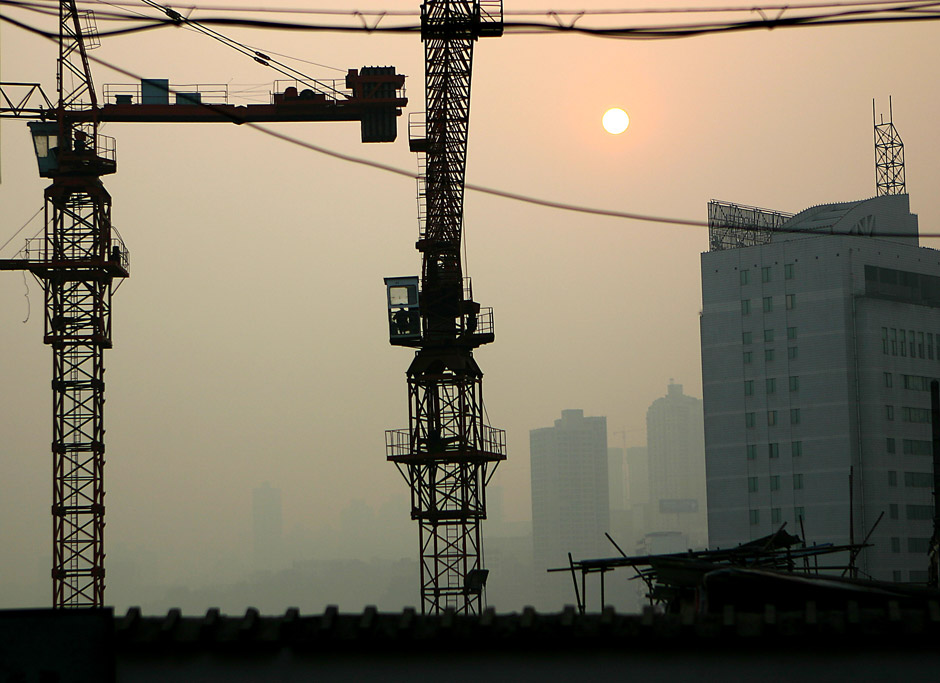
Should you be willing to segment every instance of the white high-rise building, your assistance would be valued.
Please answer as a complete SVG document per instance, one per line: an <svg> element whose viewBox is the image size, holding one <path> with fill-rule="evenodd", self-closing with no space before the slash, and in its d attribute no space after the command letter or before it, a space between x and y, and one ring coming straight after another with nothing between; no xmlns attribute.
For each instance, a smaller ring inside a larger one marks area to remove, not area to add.
<svg viewBox="0 0 940 683"><path fill-rule="evenodd" d="M564 410L554 426L530 431L530 448L533 539L535 568L541 584L550 588L540 591L546 602L539 606L546 608L574 602L569 576L561 574L544 575L547 568L567 566L569 551L575 560L612 555L612 547L604 535L610 528L607 431L606 417L585 417L582 410Z"/></svg>
<svg viewBox="0 0 940 683"><path fill-rule="evenodd" d="M811 543L861 542L883 514L858 562L859 570L880 580L925 580L933 508L929 380L940 375L940 251L918 247L917 217L910 213L908 195L891 195L855 202L817 206L793 216L714 202L710 205L710 251L701 255L703 303L701 327L709 538L711 546L727 547L772 533L786 523L788 532L803 536Z"/></svg>

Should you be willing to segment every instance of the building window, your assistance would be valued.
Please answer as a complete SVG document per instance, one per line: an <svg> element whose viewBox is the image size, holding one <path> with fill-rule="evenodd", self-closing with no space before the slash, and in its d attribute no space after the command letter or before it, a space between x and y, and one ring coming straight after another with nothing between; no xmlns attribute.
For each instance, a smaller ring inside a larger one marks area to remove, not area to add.
<svg viewBox="0 0 940 683"><path fill-rule="evenodd" d="M784 275L786 280L794 279L794 264L790 263L784 265Z"/></svg>
<svg viewBox="0 0 940 683"><path fill-rule="evenodd" d="M786 294L786 309L791 310L795 308L795 294Z"/></svg>
<svg viewBox="0 0 940 683"><path fill-rule="evenodd" d="M799 424L801 421L800 408L794 408L790 410L790 424Z"/></svg>
<svg viewBox="0 0 940 683"><path fill-rule="evenodd" d="M774 329L764 329L764 342L770 342L774 341Z"/></svg>
<svg viewBox="0 0 940 683"><path fill-rule="evenodd" d="M899 331L899 337L900 355L905 358L907 354L906 351L907 346L906 341L906 333L903 329Z"/></svg>
<svg viewBox="0 0 940 683"><path fill-rule="evenodd" d="M763 297L763 311L766 313L772 312L773 308L773 301L772 297Z"/></svg>
<svg viewBox="0 0 940 683"><path fill-rule="evenodd" d="M768 454L769 458L774 459L779 457L779 443L768 443Z"/></svg>
<svg viewBox="0 0 940 683"><path fill-rule="evenodd" d="M751 509L749 512L749 520L751 525L758 525L760 522L759 510L755 509Z"/></svg>
<svg viewBox="0 0 940 683"><path fill-rule="evenodd" d="M888 328L884 327L882 329L882 338L883 354L886 355L889 353Z"/></svg>
<svg viewBox="0 0 940 683"><path fill-rule="evenodd" d="M749 428L755 428L755 414L756 413L752 412L745 413L746 427Z"/></svg>
<svg viewBox="0 0 940 683"><path fill-rule="evenodd" d="M909 520L932 520L934 515L934 505L906 505L906 518Z"/></svg>
<svg viewBox="0 0 940 683"><path fill-rule="evenodd" d="M805 519L805 510L803 506L795 506L794 509L794 517L799 521Z"/></svg>
<svg viewBox="0 0 940 683"><path fill-rule="evenodd" d="M752 396L754 393L754 380L744 380L744 396Z"/></svg>
<svg viewBox="0 0 940 683"><path fill-rule="evenodd" d="M915 332L912 330L910 330L908 335L909 339L910 357L916 357L915 348Z"/></svg>
<svg viewBox="0 0 940 683"><path fill-rule="evenodd" d="M899 505L891 503L893 504L889 504L889 519L899 519Z"/></svg>
<svg viewBox="0 0 940 683"><path fill-rule="evenodd" d="M888 437L886 440L886 452L889 454L896 454L896 446L895 439Z"/></svg>
<svg viewBox="0 0 940 683"><path fill-rule="evenodd" d="M795 441L791 443L791 456L794 457L802 456L803 451L802 446L802 441Z"/></svg>
<svg viewBox="0 0 940 683"><path fill-rule="evenodd" d="M793 490L799 490L803 489L803 473L793 473Z"/></svg>
<svg viewBox="0 0 940 683"><path fill-rule="evenodd" d="M780 490L780 475L772 475L770 478L770 491L776 491Z"/></svg>
<svg viewBox="0 0 940 683"><path fill-rule="evenodd" d="M926 358L925 357L924 340L924 332L917 332L917 339L918 357L922 359Z"/></svg>
<svg viewBox="0 0 940 683"><path fill-rule="evenodd" d="M744 352L743 353L743 363L746 364L751 364L752 362L752 355L753 355L751 351L746 351Z"/></svg>
<svg viewBox="0 0 940 683"><path fill-rule="evenodd" d="M782 516L781 508L771 508L771 520L773 524L780 524Z"/></svg>
<svg viewBox="0 0 940 683"><path fill-rule="evenodd" d="M752 343L752 332L748 331L742 333L742 342L745 346Z"/></svg>
<svg viewBox="0 0 940 683"><path fill-rule="evenodd" d="M931 488L933 487L933 473L911 472L904 472L905 486L908 487Z"/></svg>
<svg viewBox="0 0 940 683"><path fill-rule="evenodd" d="M794 346L792 347L788 347L788 359L793 360L797 359L798 355L798 347Z"/></svg>
<svg viewBox="0 0 940 683"><path fill-rule="evenodd" d="M894 406L890 405L885 405L885 416L886 420L893 421L894 419Z"/></svg>
<svg viewBox="0 0 940 683"><path fill-rule="evenodd" d="M765 361L773 361L774 359L774 349L765 349Z"/></svg>
<svg viewBox="0 0 940 683"><path fill-rule="evenodd" d="M799 376L789 376L789 391L793 392L795 391L799 391Z"/></svg>
<svg viewBox="0 0 940 683"><path fill-rule="evenodd" d="M742 299L741 302L741 309L742 315L749 315L751 311L750 306L750 299Z"/></svg>
<svg viewBox="0 0 940 683"><path fill-rule="evenodd" d="M761 277L762 275L762 282L765 283L771 282L772 278L772 274L771 267L767 266L762 268Z"/></svg>
<svg viewBox="0 0 940 683"><path fill-rule="evenodd" d="M902 407L902 418L904 422L919 423L930 423L930 410L925 408Z"/></svg>
<svg viewBox="0 0 940 683"><path fill-rule="evenodd" d="M889 372L884 372L884 382L886 388L893 388L893 375Z"/></svg>
<svg viewBox="0 0 940 683"><path fill-rule="evenodd" d="M933 340L933 333L926 333L927 349L927 355L928 359L932 360L934 359Z"/></svg>
<svg viewBox="0 0 940 683"><path fill-rule="evenodd" d="M759 489L759 482L758 477L748 477L748 493L756 493Z"/></svg>
<svg viewBox="0 0 940 683"><path fill-rule="evenodd" d="M798 328L794 326L795 327L787 327L787 339L790 340L797 339L798 333Z"/></svg>
<svg viewBox="0 0 940 683"><path fill-rule="evenodd" d="M766 390L766 394L774 394L776 391L776 378L768 378L765 380Z"/></svg>
<svg viewBox="0 0 940 683"><path fill-rule="evenodd" d="M908 537L908 553L927 553L929 549L930 539L923 537L919 538L913 537Z"/></svg>
<svg viewBox="0 0 940 683"><path fill-rule="evenodd" d="M777 424L777 410L771 410L767 412L767 423L769 426L773 426Z"/></svg>
<svg viewBox="0 0 940 683"><path fill-rule="evenodd" d="M749 282L749 270L745 269L740 271L740 285L747 285Z"/></svg>
<svg viewBox="0 0 940 683"><path fill-rule="evenodd" d="M897 332L896 328L891 328L890 333L891 331L891 355L896 356L897 354Z"/></svg>
<svg viewBox="0 0 940 683"><path fill-rule="evenodd" d="M902 452L906 455L921 455L932 456L932 441L921 440L902 439Z"/></svg>
<svg viewBox="0 0 940 683"><path fill-rule="evenodd" d="M899 537L891 537L891 553L901 553L901 541Z"/></svg>
<svg viewBox="0 0 940 683"><path fill-rule="evenodd" d="M929 579L929 575L928 571L924 570L909 570L909 579L910 583L928 583Z"/></svg>
<svg viewBox="0 0 940 683"><path fill-rule="evenodd" d="M902 582L902 571L898 570L893 570L892 572L893 582L898 583Z"/></svg>
<svg viewBox="0 0 940 683"><path fill-rule="evenodd" d="M897 486L897 471L887 471L888 486L895 487Z"/></svg>
<svg viewBox="0 0 940 683"><path fill-rule="evenodd" d="M757 446L753 444L746 446L746 454L747 460L756 460L757 454Z"/></svg>

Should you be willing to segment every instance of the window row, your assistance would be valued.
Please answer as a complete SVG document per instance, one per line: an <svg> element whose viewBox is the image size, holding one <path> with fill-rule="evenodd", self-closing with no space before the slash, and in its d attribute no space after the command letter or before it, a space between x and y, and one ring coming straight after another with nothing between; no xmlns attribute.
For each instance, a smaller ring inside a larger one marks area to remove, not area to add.
<svg viewBox="0 0 940 683"><path fill-rule="evenodd" d="M775 337L775 331L773 328L763 329L763 339L765 343L773 342ZM750 331L746 331L742 333L742 343L745 345L749 345L753 343L753 333ZM787 339L792 340L797 339L798 333L798 328L794 326L792 327L787 327Z"/></svg>
<svg viewBox="0 0 940 683"><path fill-rule="evenodd" d="M773 266L765 266L760 268L761 274L761 282L766 283L771 282L773 278ZM795 263L784 264L784 279L789 280L793 279L795 275ZM740 284L745 285L749 284L751 280L749 269L742 269L740 272Z"/></svg>
<svg viewBox="0 0 940 683"><path fill-rule="evenodd" d="M791 347L787 347L787 356L788 360L796 360L799 356L798 346L793 346ZM767 362L771 362L775 360L775 349L764 349L764 360ZM743 364L751 364L753 361L753 352L749 351L743 351Z"/></svg>
<svg viewBox="0 0 940 683"><path fill-rule="evenodd" d="M765 378L765 390L766 394L774 394L777 390L777 378ZM744 380L744 396L754 396L754 380ZM789 392L799 391L799 376L789 376Z"/></svg>
<svg viewBox="0 0 940 683"><path fill-rule="evenodd" d="M765 412L768 426L774 426L778 424L778 410L769 410ZM789 410L790 416L790 424L799 424L801 421L801 408L792 408ZM746 428L754 428L756 425L756 412L745 412L745 418Z"/></svg>
<svg viewBox="0 0 940 683"><path fill-rule="evenodd" d="M907 539L907 552L912 553L928 553L930 542L930 538L923 538L911 537ZM898 537L891 537L891 553L901 553L901 539Z"/></svg>
<svg viewBox="0 0 940 683"><path fill-rule="evenodd" d="M782 521L782 508L776 507L770 509L772 524L780 524ZM760 525L760 509L749 509L749 521L751 525ZM799 520L805 520L805 511L803 506L797 506L793 508L794 519Z"/></svg>
<svg viewBox="0 0 940 683"><path fill-rule="evenodd" d="M769 478L769 491L779 491L781 487L781 479L780 475L771 475ZM794 473L792 476L792 489L799 490L803 489L803 473ZM759 476L748 477L748 493L754 493L759 491Z"/></svg>
<svg viewBox="0 0 940 683"><path fill-rule="evenodd" d="M926 359L935 359L934 334L921 331L882 327L882 334L883 354L887 355ZM940 361L940 332L936 336L936 358Z"/></svg>
<svg viewBox="0 0 940 683"><path fill-rule="evenodd" d="M902 453L906 455L932 455L932 442L928 440L924 440L902 439ZM891 437L886 437L886 452L889 454L896 454L896 439Z"/></svg>
<svg viewBox="0 0 940 683"><path fill-rule="evenodd" d="M933 488L933 474L921 472L903 472L904 476L904 486L918 488ZM898 481L897 471L888 470L887 473L888 486L898 486Z"/></svg>
<svg viewBox="0 0 940 683"><path fill-rule="evenodd" d="M797 457L803 454L802 441L795 441L790 443L791 457ZM768 443L767 446L768 457L772 459L779 458L780 449L779 448L779 443ZM746 446L746 456L748 460L756 460L758 447L756 444L750 444Z"/></svg>
<svg viewBox="0 0 940 683"><path fill-rule="evenodd" d="M774 309L774 297L768 296L762 298L762 309L764 313L771 313ZM795 308L796 302L796 294L785 294L785 306L786 310L791 310ZM751 299L741 299L741 309L742 315L750 315L751 311Z"/></svg>

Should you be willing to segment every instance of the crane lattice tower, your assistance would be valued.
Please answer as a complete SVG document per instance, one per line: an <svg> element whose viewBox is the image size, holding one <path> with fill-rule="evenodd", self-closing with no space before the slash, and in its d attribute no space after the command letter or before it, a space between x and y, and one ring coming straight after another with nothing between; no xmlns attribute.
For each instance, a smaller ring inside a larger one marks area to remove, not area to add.
<svg viewBox="0 0 940 683"><path fill-rule="evenodd" d="M416 246L423 258L419 291L417 278L387 278L391 343L418 348L408 370L409 428L387 432L387 458L397 465L411 488L411 515L419 524L421 605L424 613L453 609L456 613L479 613L487 573L483 566L481 523L486 516L485 485L505 455L505 433L486 424L482 388L482 371L473 356L473 349L493 341L492 309L483 309L473 299L469 279L463 276L460 256L473 46L478 37L502 35L502 1L429 0L422 5L421 22L426 71L426 113L412 123L411 150L419 153L419 238Z"/></svg>

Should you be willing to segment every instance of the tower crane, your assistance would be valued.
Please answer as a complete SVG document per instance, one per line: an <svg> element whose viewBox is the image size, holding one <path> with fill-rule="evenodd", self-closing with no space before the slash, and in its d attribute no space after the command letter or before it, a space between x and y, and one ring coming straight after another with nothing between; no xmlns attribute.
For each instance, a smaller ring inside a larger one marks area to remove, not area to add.
<svg viewBox="0 0 940 683"><path fill-rule="evenodd" d="M411 515L419 524L421 606L423 614L452 609L457 613L480 613L487 571L483 566L481 522L486 516L485 487L499 462L506 458L505 432L488 425L483 402L482 371L473 356L473 350L494 340L492 310L474 302L469 278L464 278L460 257L473 47L478 38L503 34L502 0L427 0L421 6L421 34L425 49L426 113L411 122L410 149L419 154L419 237L416 246L422 257L422 277L386 277L390 343L417 349L408 371L409 428L386 431L386 456L400 471L411 488Z"/></svg>
<svg viewBox="0 0 940 683"><path fill-rule="evenodd" d="M396 118L407 101L399 94L405 79L391 67L366 67L346 73L346 92L311 81L298 81L275 91L269 104L239 106L202 102L203 91L175 93L166 79L145 79L137 87L116 90L100 104L94 88L87 51L99 44L92 11L78 11L75 0L60 0L59 18L56 104L51 103L37 83L0 83L0 117L28 119L41 176L52 181L45 191L45 227L43 236L29 240L16 258L0 260L0 270L27 270L43 283L45 308L44 341L53 349L53 504L53 608L90 608L104 605L105 575L104 526L105 505L104 350L112 347L111 323L113 283L130 275L129 251L111 225L111 198L100 177L117 172L114 140L98 133L102 122L211 122L360 121L362 142L390 142L396 139Z"/></svg>

